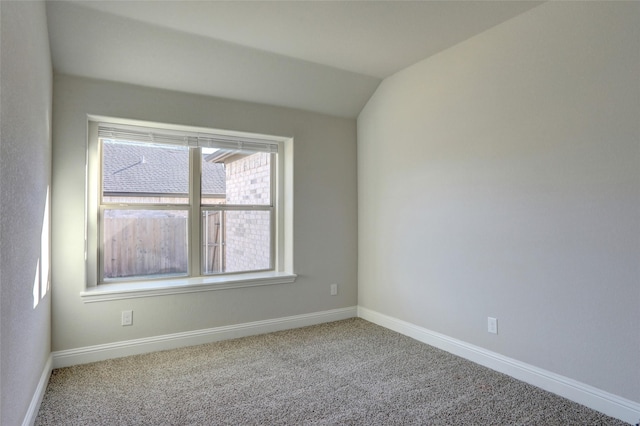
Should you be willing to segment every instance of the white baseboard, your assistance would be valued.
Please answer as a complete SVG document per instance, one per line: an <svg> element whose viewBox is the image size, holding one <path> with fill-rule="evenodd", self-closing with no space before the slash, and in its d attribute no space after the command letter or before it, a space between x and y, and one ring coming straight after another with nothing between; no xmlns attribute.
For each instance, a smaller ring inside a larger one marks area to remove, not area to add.
<svg viewBox="0 0 640 426"><path fill-rule="evenodd" d="M52 356L49 355L41 374L38 384L31 401L22 424L24 426L30 426L34 424L36 418L48 384L52 369Z"/></svg>
<svg viewBox="0 0 640 426"><path fill-rule="evenodd" d="M202 344L223 340L267 333L356 317L357 313L357 307L352 307L260 321L171 334L131 340L53 352L53 368L59 368L133 355Z"/></svg>
<svg viewBox="0 0 640 426"><path fill-rule="evenodd" d="M640 423L640 404L577 381L516 360L482 348L412 324L359 306L358 311L358 316L366 320L474 362L561 396L610 416L632 424Z"/></svg>

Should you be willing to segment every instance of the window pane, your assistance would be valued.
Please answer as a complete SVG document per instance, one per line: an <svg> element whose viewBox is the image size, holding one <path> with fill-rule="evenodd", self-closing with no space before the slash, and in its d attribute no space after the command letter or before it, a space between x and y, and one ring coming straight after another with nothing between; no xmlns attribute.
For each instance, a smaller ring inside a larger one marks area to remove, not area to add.
<svg viewBox="0 0 640 426"><path fill-rule="evenodd" d="M203 247L202 254L202 266L204 274L220 273L224 272L224 267L222 240L223 242L222 233L223 230L222 225L223 212L219 211L203 211L202 214L203 221L202 222Z"/></svg>
<svg viewBox="0 0 640 426"><path fill-rule="evenodd" d="M188 203L189 179L189 147L165 145L165 146L106 139L102 139L102 175L103 201L117 203L142 203L183 204Z"/></svg>
<svg viewBox="0 0 640 426"><path fill-rule="evenodd" d="M215 149L202 148L202 205L221 204L252 205L271 205L271 163L273 154L260 152L252 153Z"/></svg>
<svg viewBox="0 0 640 426"><path fill-rule="evenodd" d="M271 269L271 212L266 210L246 210L234 211L203 211L203 223L202 227L203 241L203 270L205 274L242 272Z"/></svg>
<svg viewBox="0 0 640 426"><path fill-rule="evenodd" d="M187 234L188 212L184 210L147 210L105 209L103 217L103 276L105 280L116 278L133 277L142 278L146 277L153 278L160 276L185 276L188 271L188 241Z"/></svg>

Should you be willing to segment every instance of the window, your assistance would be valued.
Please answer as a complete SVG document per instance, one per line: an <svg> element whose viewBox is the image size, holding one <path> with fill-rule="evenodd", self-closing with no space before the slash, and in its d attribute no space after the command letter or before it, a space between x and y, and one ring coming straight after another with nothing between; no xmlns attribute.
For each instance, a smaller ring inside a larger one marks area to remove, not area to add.
<svg viewBox="0 0 640 426"><path fill-rule="evenodd" d="M232 278L240 274L290 271L291 264L287 259L284 213L284 138L278 138L172 126L128 124L106 121L89 121L88 168L87 245L88 287L106 287L112 284L139 282L168 282L172 285L186 283L207 284L207 277ZM209 282L225 282L218 279Z"/></svg>

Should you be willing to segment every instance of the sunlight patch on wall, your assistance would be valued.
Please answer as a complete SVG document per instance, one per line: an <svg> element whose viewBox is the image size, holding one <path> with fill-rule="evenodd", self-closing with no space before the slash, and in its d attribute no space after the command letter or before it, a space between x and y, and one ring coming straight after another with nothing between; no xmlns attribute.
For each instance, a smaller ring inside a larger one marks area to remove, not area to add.
<svg viewBox="0 0 640 426"><path fill-rule="evenodd" d="M36 267L33 288L33 308L35 309L37 306L40 300L40 259L38 259Z"/></svg>
<svg viewBox="0 0 640 426"><path fill-rule="evenodd" d="M39 303L46 295L50 288L50 190L47 186L47 191L43 215L41 231L41 239L40 256L37 262L34 277L33 292L34 310Z"/></svg>
<svg viewBox="0 0 640 426"><path fill-rule="evenodd" d="M41 266L42 264L41 272L41 297L43 297L47 294L50 287L50 191L48 186L44 210L41 240Z"/></svg>

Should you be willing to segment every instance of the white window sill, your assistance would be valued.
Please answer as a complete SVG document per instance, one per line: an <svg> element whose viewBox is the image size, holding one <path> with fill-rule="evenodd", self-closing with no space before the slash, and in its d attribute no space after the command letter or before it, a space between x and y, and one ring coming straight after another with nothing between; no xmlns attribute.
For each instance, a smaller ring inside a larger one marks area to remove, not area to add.
<svg viewBox="0 0 640 426"><path fill-rule="evenodd" d="M88 303L126 299L178 294L209 291L258 286L291 283L295 282L297 275L292 273L276 272L263 272L259 273L174 279L167 280L151 281L126 282L114 284L102 284L84 291L80 295L84 303Z"/></svg>

